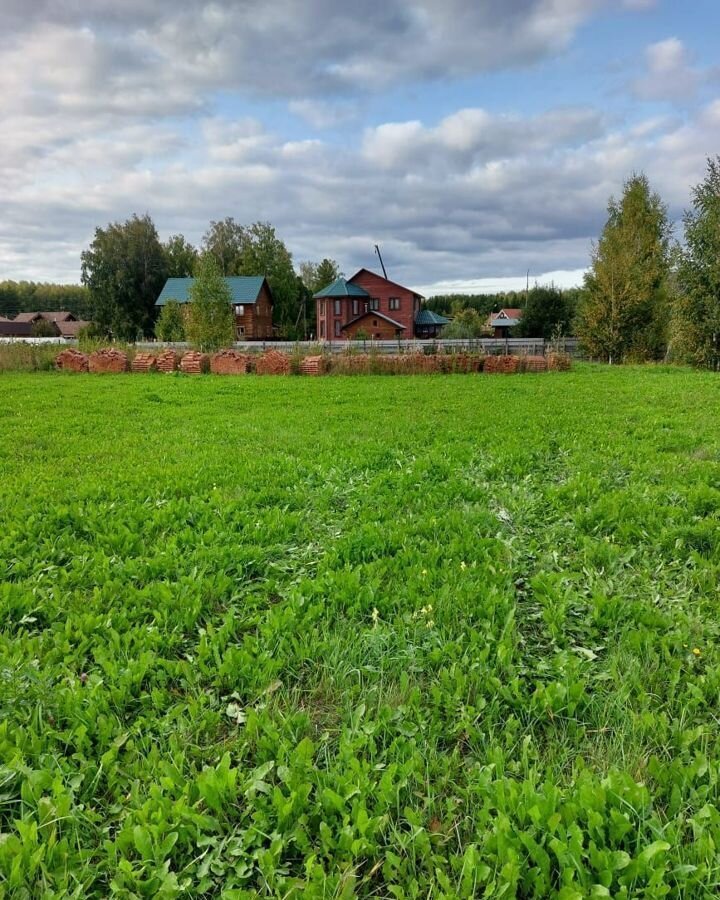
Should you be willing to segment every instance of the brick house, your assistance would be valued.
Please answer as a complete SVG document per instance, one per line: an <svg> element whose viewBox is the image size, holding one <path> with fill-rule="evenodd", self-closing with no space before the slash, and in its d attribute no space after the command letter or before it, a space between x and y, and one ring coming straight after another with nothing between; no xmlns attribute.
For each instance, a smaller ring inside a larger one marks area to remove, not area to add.
<svg viewBox="0 0 720 900"><path fill-rule="evenodd" d="M20 312L13 321L17 325L28 325L33 326L43 320L56 327L57 334L68 340L77 338L81 329L90 325L90 321L80 320L69 311L45 311L41 312Z"/></svg>
<svg viewBox="0 0 720 900"><path fill-rule="evenodd" d="M272 318L273 298L267 279L263 276L232 276L223 278L230 291L233 310L235 316L236 336L237 341L252 340L266 340L273 337ZM189 290L195 279L191 277L168 279L156 302L156 307L161 307L173 300L182 305L190 302Z"/></svg>
<svg viewBox="0 0 720 900"><path fill-rule="evenodd" d="M339 278L315 294L317 320L318 340L343 340L355 338L359 335L378 340L411 339L416 336L416 319L421 310L422 296L416 292L387 279L363 267L350 279Z"/></svg>

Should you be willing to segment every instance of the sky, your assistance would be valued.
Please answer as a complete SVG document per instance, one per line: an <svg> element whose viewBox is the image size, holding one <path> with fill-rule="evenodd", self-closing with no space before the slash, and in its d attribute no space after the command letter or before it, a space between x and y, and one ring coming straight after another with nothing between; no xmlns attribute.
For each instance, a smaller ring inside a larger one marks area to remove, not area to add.
<svg viewBox="0 0 720 900"><path fill-rule="evenodd" d="M348 276L360 267L378 268L373 245L380 245L389 277L426 294L524 288L525 282L578 284L606 215L607 201L633 172L644 171L678 223L710 156L720 152L720 61L716 50L720 4L715 0L357 0L353 4L322 0L0 0L0 278L79 282L81 251L89 245L96 227L148 212L163 240L178 232L198 245L211 220L270 221L297 263L331 256Z"/></svg>

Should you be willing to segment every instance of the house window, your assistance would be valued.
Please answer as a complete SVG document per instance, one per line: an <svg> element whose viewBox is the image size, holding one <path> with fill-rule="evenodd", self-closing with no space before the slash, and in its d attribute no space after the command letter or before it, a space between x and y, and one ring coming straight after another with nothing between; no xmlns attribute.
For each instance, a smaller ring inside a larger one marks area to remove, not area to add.
<svg viewBox="0 0 720 900"><path fill-rule="evenodd" d="M324 316L326 311L325 306L326 306L325 301L321 301L319 304L319 315Z"/></svg>
<svg viewBox="0 0 720 900"><path fill-rule="evenodd" d="M341 315L342 305L342 304L341 300L335 300L334 303L334 312L336 316L337 316Z"/></svg>
<svg viewBox="0 0 720 900"><path fill-rule="evenodd" d="M378 311L380 308L380 299L378 298L371 298L370 303L370 309Z"/></svg>
<svg viewBox="0 0 720 900"><path fill-rule="evenodd" d="M238 340L243 340L245 335L245 330L244 326L237 326L236 329L236 335Z"/></svg>
<svg viewBox="0 0 720 900"><path fill-rule="evenodd" d="M400 298L392 297L389 300L389 309L394 311L400 310Z"/></svg>
<svg viewBox="0 0 720 900"><path fill-rule="evenodd" d="M235 311L236 315L241 316L245 315L245 309L244 305L240 304L236 304L235 307Z"/></svg>
<svg viewBox="0 0 720 900"><path fill-rule="evenodd" d="M352 312L353 316L357 316L359 313L359 302L357 299L353 299L352 304Z"/></svg>
<svg viewBox="0 0 720 900"><path fill-rule="evenodd" d="M335 322L335 336L338 337L341 335L341 323L338 319Z"/></svg>
<svg viewBox="0 0 720 900"><path fill-rule="evenodd" d="M377 327L378 326L378 322L375 318L373 321L373 327Z"/></svg>
<svg viewBox="0 0 720 900"><path fill-rule="evenodd" d="M321 338L325 338L325 322L321 320L320 325L320 336Z"/></svg>

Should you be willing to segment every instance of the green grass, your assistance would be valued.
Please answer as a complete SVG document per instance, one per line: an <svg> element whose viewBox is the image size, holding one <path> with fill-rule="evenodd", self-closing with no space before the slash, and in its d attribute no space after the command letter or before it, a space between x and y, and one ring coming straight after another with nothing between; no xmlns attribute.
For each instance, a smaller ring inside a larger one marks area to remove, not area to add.
<svg viewBox="0 0 720 900"><path fill-rule="evenodd" d="M3 897L547 897L713 897L720 883L718 578L720 565L720 425L717 375L662 368L583 368L568 375L374 378L197 378L146 376L3 375L0 382L0 892Z"/></svg>

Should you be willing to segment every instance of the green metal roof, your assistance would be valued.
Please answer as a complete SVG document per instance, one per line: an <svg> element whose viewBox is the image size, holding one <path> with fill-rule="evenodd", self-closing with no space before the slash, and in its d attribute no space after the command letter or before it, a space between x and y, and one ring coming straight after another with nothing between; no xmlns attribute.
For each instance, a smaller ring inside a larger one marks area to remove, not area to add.
<svg viewBox="0 0 720 900"><path fill-rule="evenodd" d="M421 326L440 326L448 324L450 320L440 315L429 309L423 308L416 314L415 324Z"/></svg>
<svg viewBox="0 0 720 900"><path fill-rule="evenodd" d="M314 299L323 298L355 297L369 297L368 292L361 287L341 277L324 288L316 292L313 296Z"/></svg>
<svg viewBox="0 0 720 900"><path fill-rule="evenodd" d="M232 276L223 278L231 292L231 303L250 304L255 303L265 280L264 276ZM184 278L168 278L156 302L156 306L163 306L171 300L175 300L179 303L186 303L190 301L189 290L195 279L191 277Z"/></svg>

